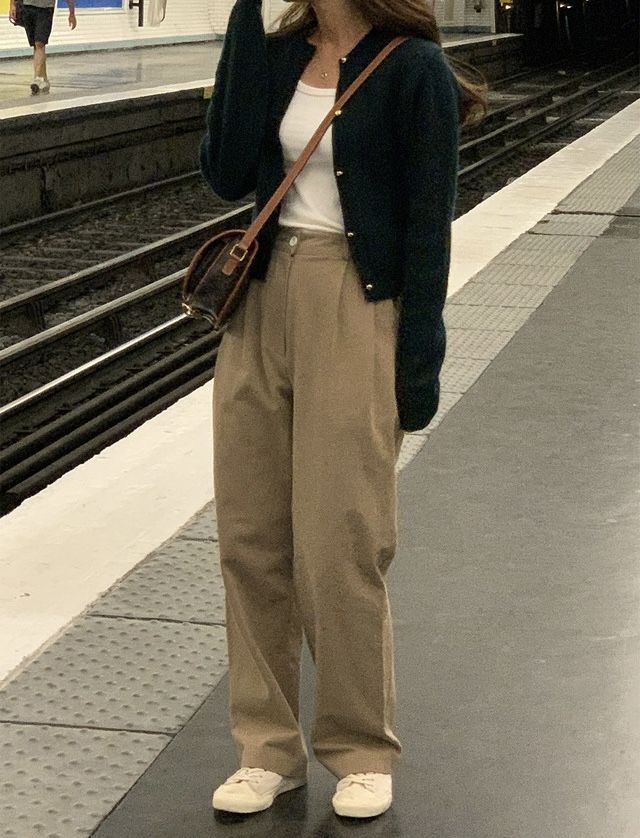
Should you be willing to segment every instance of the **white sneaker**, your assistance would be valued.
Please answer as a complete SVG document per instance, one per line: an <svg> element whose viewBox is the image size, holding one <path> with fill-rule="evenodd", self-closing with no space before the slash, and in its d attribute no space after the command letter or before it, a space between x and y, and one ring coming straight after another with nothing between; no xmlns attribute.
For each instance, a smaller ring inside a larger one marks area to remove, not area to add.
<svg viewBox="0 0 640 838"><path fill-rule="evenodd" d="M351 817L372 817L383 813L389 808L392 802L392 776L388 774L370 772L349 774L338 782L332 801L336 814Z"/></svg>
<svg viewBox="0 0 640 838"><path fill-rule="evenodd" d="M214 791L212 802L214 808L226 811L240 813L249 813L261 811L270 807L274 801L275 797L284 792L292 790L306 784L306 779L296 779L282 776L276 773L259 768L242 767L232 775Z"/></svg>
<svg viewBox="0 0 640 838"><path fill-rule="evenodd" d="M35 77L30 86L32 95L36 95L41 92L44 93L48 93L50 90L50 82L42 77Z"/></svg>

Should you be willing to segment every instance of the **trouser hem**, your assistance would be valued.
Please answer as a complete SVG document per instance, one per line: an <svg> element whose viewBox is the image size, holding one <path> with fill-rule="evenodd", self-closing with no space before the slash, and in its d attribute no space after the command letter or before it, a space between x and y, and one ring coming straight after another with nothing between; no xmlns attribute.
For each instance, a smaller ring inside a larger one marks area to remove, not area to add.
<svg viewBox="0 0 640 838"><path fill-rule="evenodd" d="M288 778L303 779L307 779L308 766L306 758L294 763L284 755L279 755L271 751L265 751L244 749L240 767L255 767L274 772Z"/></svg>
<svg viewBox="0 0 640 838"><path fill-rule="evenodd" d="M373 772L393 775L399 762L399 757L383 757L374 754L366 755L368 754L355 755L333 758L318 757L318 759L336 778L341 779L352 773L356 773Z"/></svg>

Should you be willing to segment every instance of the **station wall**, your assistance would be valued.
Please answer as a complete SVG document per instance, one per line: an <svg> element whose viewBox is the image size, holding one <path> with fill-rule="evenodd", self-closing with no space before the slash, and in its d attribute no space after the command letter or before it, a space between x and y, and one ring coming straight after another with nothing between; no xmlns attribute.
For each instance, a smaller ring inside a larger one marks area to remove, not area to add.
<svg viewBox="0 0 640 838"><path fill-rule="evenodd" d="M424 0L432 3L438 23L443 30L454 31L485 32L490 33L495 32L495 0ZM283 0L263 0L263 9L266 21L272 21L285 9L291 5ZM226 0L221 0L220 4L230 9L233 3ZM224 26L228 11L223 16L222 26Z"/></svg>
<svg viewBox="0 0 640 838"><path fill-rule="evenodd" d="M138 26L138 8L129 9L129 0L76 0L78 25L75 31L69 31L67 20L68 11L64 0L58 0L49 50L53 52L66 52L194 41L213 39L218 34L223 34L232 3L225 0L168 0L166 18L160 26ZM9 0L0 0L0 56L21 55L30 52L24 30L11 24L8 19Z"/></svg>
<svg viewBox="0 0 640 838"><path fill-rule="evenodd" d="M477 32L483 32L490 33L495 32L495 0L435 0L434 4L436 17L440 26L444 31Z"/></svg>
<svg viewBox="0 0 640 838"><path fill-rule="evenodd" d="M68 30L66 0L58 0L49 52L66 52L207 40L223 36L233 0L168 0L166 18L159 27L138 27L138 8L129 9L129 0L76 0L78 26L74 32ZM434 0L435 12L440 25L446 30L490 32L494 31L494 0ZM8 21L9 0L0 0L0 57L25 55L30 53L24 31ZM267 26L289 5L281 0L263 0L263 12Z"/></svg>

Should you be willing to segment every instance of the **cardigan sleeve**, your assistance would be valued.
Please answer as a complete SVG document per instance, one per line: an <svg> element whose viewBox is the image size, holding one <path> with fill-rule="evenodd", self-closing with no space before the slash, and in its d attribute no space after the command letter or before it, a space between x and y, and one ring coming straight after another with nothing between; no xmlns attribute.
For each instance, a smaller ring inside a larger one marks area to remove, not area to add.
<svg viewBox="0 0 640 838"><path fill-rule="evenodd" d="M200 147L200 161L202 172L216 194L227 200L238 200L256 189L259 156L268 113L269 80L266 37L261 11L261 0L236 0L229 18L221 56L216 71L214 88L207 115L207 130Z"/></svg>
<svg viewBox="0 0 640 838"><path fill-rule="evenodd" d="M396 394L401 427L407 432L424 428L437 412L439 399L439 376L446 350L446 333L442 315L447 291L452 223L457 183L459 128L459 88L441 48L429 44L430 51L421 57L417 82L411 86L410 125L406 145L405 175L406 219L404 269L397 349Z"/></svg>

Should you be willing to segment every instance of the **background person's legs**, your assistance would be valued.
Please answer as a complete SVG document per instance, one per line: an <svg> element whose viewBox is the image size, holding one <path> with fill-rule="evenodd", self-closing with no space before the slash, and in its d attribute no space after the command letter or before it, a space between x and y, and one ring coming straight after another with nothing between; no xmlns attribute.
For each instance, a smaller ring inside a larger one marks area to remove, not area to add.
<svg viewBox="0 0 640 838"><path fill-rule="evenodd" d="M34 74L34 78L41 78L48 81L46 63L46 45L40 42L36 42L34 46L33 60Z"/></svg>
<svg viewBox="0 0 640 838"><path fill-rule="evenodd" d="M30 86L32 94L49 91L50 87L48 79L46 61L46 47L51 33L54 10L31 6L23 6L23 13L24 28L30 45L33 49L33 58L34 78Z"/></svg>

